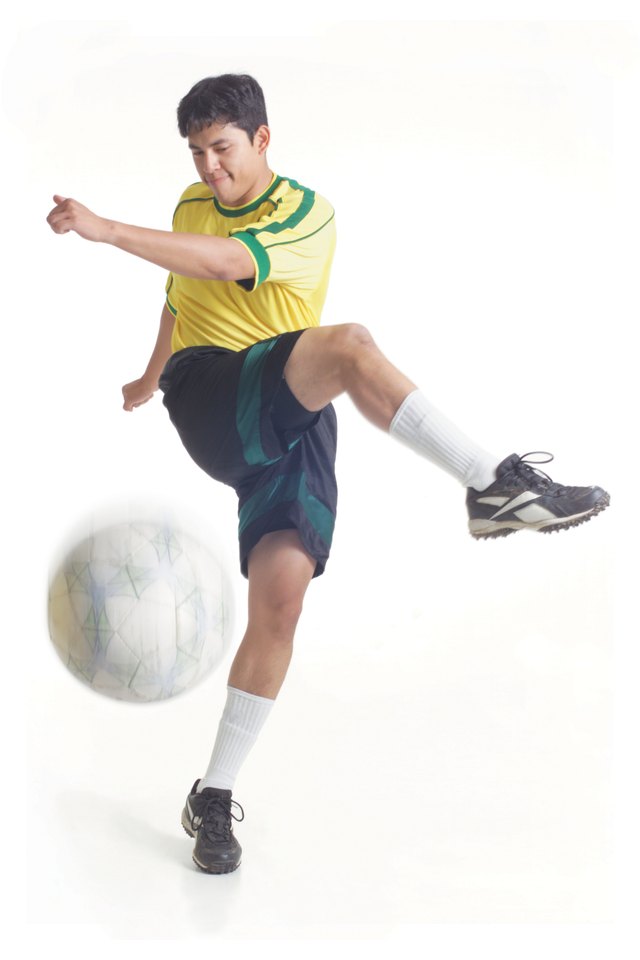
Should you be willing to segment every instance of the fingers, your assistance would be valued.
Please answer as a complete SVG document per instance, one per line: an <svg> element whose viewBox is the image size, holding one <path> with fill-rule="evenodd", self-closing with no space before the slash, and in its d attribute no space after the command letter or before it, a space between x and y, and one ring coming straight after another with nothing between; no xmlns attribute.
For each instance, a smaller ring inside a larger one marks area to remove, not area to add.
<svg viewBox="0 0 640 960"><path fill-rule="evenodd" d="M109 222L102 218L74 199L55 194L53 200L60 201L49 214L47 220L53 231L59 234L73 231L86 240L94 242L103 242L109 238Z"/></svg>
<svg viewBox="0 0 640 960"><path fill-rule="evenodd" d="M130 412L134 409L134 403L132 399L131 392L132 384L128 384L122 387L122 392L124 400L123 405L123 410Z"/></svg>
<svg viewBox="0 0 640 960"><path fill-rule="evenodd" d="M70 198L66 198L59 195L54 195L53 198L57 205L51 210L46 219L48 223L54 232L60 234L69 232L71 228L70 220L71 220L69 207L73 202Z"/></svg>
<svg viewBox="0 0 640 960"><path fill-rule="evenodd" d="M135 381L122 387L122 393L124 398L123 409L128 412L148 402L153 397L153 391L150 391L142 386L141 381Z"/></svg>
<svg viewBox="0 0 640 960"><path fill-rule="evenodd" d="M143 399L134 401L132 400L125 400L123 405L123 409L128 412L132 411L136 408L148 402L152 397L146 397Z"/></svg>
<svg viewBox="0 0 640 960"><path fill-rule="evenodd" d="M54 195L53 198L57 205L50 212L47 218L47 221L55 233L65 233L70 231L76 229L81 222L82 216L88 212L82 205L72 198L64 197L60 195Z"/></svg>
<svg viewBox="0 0 640 960"><path fill-rule="evenodd" d="M54 195L53 198L56 205L50 212L49 217L53 214L57 212L64 212L73 201L71 198L66 198L59 195Z"/></svg>

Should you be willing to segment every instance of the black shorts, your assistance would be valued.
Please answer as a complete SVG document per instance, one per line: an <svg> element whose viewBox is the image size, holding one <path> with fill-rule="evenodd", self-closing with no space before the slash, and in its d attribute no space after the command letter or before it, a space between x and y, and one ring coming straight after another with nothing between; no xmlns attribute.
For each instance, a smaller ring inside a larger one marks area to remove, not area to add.
<svg viewBox="0 0 640 960"><path fill-rule="evenodd" d="M335 520L337 500L335 469L337 422L332 404L313 414L300 405L283 379L284 366L302 330L259 342L239 352L211 346L189 347L173 354L164 368L159 383L170 418L190 456L208 475L234 488L238 496L240 559L242 573L247 576L248 554L265 533L285 529L296 529L304 546L316 562L315 576L322 574L329 555Z"/></svg>

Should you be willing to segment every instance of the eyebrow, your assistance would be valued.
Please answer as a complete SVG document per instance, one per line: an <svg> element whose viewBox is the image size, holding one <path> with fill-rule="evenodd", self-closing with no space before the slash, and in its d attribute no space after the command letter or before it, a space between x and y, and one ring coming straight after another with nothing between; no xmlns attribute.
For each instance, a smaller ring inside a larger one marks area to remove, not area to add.
<svg viewBox="0 0 640 960"><path fill-rule="evenodd" d="M216 140L207 145L210 147L215 147L225 143L225 144L230 143L230 139L224 137ZM189 149L193 150L196 149L202 149L198 145L194 144L189 140L188 145Z"/></svg>

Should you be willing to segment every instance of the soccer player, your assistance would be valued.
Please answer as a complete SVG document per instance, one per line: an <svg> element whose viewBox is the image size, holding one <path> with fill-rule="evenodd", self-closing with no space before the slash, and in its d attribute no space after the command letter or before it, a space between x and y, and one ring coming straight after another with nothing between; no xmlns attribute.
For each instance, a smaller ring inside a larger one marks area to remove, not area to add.
<svg viewBox="0 0 640 960"><path fill-rule="evenodd" d="M172 233L105 220L73 199L55 195L48 221L55 234L75 232L87 240L107 243L170 270L156 344L143 376L123 387L125 411L146 403L160 387L170 417L192 459L212 477L234 487L239 497L240 564L248 583L248 625L230 670L227 697L208 769L192 786L182 813L182 826L196 840L193 857L198 867L211 873L228 873L238 867L242 851L231 826L240 807L232 798L236 775L266 720L286 674L305 593L312 578L323 573L330 552L337 498L335 475L336 420L331 401L345 391L367 419L451 474L466 488L470 532L476 539L508 535L523 529L550 532L586 521L609 505L609 495L599 487L561 487L517 453L500 460L468 438L425 398L416 385L387 360L364 327L355 323L319 327L335 245L335 223L332 205L312 190L271 171L267 159L270 134L262 89L247 75L226 75L200 80L178 104L178 129L188 143L200 180L184 191L174 214Z"/></svg>

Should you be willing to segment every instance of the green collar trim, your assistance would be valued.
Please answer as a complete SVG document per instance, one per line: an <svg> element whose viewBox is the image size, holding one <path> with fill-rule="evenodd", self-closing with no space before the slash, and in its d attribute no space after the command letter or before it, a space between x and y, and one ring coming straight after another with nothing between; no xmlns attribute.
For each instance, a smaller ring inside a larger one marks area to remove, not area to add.
<svg viewBox="0 0 640 960"><path fill-rule="evenodd" d="M214 205L217 211L226 217L240 217L246 214L254 211L272 194L282 181L283 178L274 174L272 181L264 192L258 197L248 204L241 207L228 207L221 204L215 196L213 198Z"/></svg>

